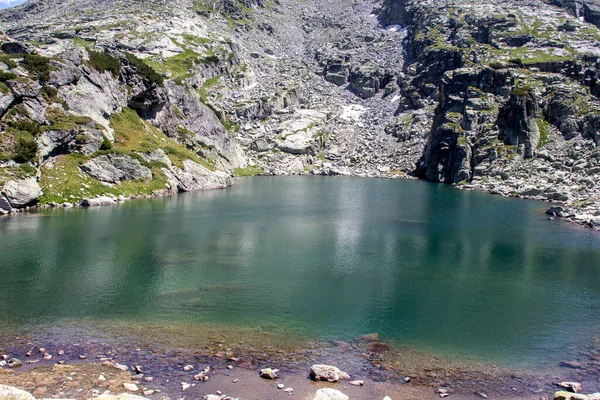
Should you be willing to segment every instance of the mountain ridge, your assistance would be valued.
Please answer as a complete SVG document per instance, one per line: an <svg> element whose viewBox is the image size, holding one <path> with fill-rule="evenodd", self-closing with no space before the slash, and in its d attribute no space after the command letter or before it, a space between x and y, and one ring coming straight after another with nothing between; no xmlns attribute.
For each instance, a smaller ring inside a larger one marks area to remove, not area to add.
<svg viewBox="0 0 600 400"><path fill-rule="evenodd" d="M166 186L160 190L141 190L145 195L200 188L211 171L200 177L185 169L185 160L219 172L218 188L232 183L228 176L254 174L319 174L421 178L504 195L558 202L567 206L558 213L592 226L600 223L600 193L596 184L600 166L597 148L600 125L597 76L600 30L594 25L597 3L572 0L481 3L477 2L389 0L377 1L233 1L122 2L118 0L58 2L37 0L0 12L4 40L4 60L22 65L21 52L38 53L49 60L48 81L37 80L40 87L29 94L18 80L36 80L31 71L6 64L5 84L10 95L24 99L30 113L36 108L46 110L32 116L13 115L13 124L5 118L14 107L10 102L3 112L5 171L18 168L6 143L12 143L30 119L43 126L42 133L25 138L41 147L28 165L36 169L36 181L42 181L54 162L69 158L73 174L89 177L78 167L103 152L123 152L142 163L165 158L151 152L163 150L173 165L154 165L153 174ZM48 117L47 108L58 108L63 101L67 103L66 117L90 117L99 127L79 124L66 135ZM143 130L162 139L145 147L114 138L112 114L131 119L116 134L138 127L134 138L144 138ZM120 193L119 182L108 182L111 193L71 193L62 197L46 184L42 190L53 195L51 203L74 202L97 194L133 195L135 190ZM99 147L82 159L76 136L89 135ZM195 181L196 185L182 185L177 173ZM57 91L55 100L44 100L43 91ZM120 66L115 77L105 66L111 63ZM106 136L112 149L99 150ZM173 142L171 152L165 151L163 140ZM139 179L131 179L125 185L141 184ZM45 195L37 201L47 203L50 197Z"/></svg>

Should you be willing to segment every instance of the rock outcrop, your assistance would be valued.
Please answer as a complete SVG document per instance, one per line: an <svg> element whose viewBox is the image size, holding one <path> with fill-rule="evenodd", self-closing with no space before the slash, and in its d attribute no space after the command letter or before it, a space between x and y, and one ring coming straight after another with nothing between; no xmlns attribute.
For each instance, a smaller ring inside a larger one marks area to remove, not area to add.
<svg viewBox="0 0 600 400"><path fill-rule="evenodd" d="M152 171L148 167L143 165L140 161L130 156L123 154L115 153L113 154L103 155L93 158L80 166L81 169L90 176L102 182L117 184L125 180L136 180L141 179L152 180Z"/></svg>

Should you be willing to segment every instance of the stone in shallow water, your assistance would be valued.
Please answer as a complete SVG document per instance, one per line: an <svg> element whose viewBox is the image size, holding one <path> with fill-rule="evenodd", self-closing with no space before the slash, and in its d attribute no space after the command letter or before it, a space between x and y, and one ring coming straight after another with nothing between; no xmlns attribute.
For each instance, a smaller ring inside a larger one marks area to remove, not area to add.
<svg viewBox="0 0 600 400"><path fill-rule="evenodd" d="M13 358L9 360L7 364L9 368L18 368L22 366L22 362L18 359L17 358Z"/></svg>
<svg viewBox="0 0 600 400"><path fill-rule="evenodd" d="M277 372L279 371L277 369L265 368L260 371L260 376L265 379L271 379L273 380L278 378Z"/></svg>
<svg viewBox="0 0 600 400"><path fill-rule="evenodd" d="M329 388L323 388L325 389L320 389L316 392L314 398L313 396L313 400L348 400L349 398L348 396L341 392L341 391Z"/></svg>
<svg viewBox="0 0 600 400"><path fill-rule="evenodd" d="M574 382L561 382L557 385L565 389L570 392L577 393L581 391L582 387L580 383Z"/></svg>
<svg viewBox="0 0 600 400"><path fill-rule="evenodd" d="M333 366L316 364L311 367L311 371L310 375L312 380L318 381L339 382L340 380L344 380L349 379L349 375L338 368Z"/></svg>

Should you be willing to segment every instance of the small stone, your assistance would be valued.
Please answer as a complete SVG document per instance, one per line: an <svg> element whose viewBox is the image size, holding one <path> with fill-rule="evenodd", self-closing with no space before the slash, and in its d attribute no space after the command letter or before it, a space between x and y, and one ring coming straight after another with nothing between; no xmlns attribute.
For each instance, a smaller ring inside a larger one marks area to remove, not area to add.
<svg viewBox="0 0 600 400"><path fill-rule="evenodd" d="M127 390L133 392L135 392L139 390L139 389L137 385L132 383L123 383L123 387Z"/></svg>
<svg viewBox="0 0 600 400"><path fill-rule="evenodd" d="M198 381L205 382L209 380L210 366L207 366L203 371L198 374L194 376L194 379Z"/></svg>
<svg viewBox="0 0 600 400"><path fill-rule="evenodd" d="M184 382L181 383L182 389L184 391L188 390L191 386L191 384Z"/></svg>
<svg viewBox="0 0 600 400"><path fill-rule="evenodd" d="M144 381L146 382L150 382L153 381L154 378L152 377L144 377Z"/></svg>
<svg viewBox="0 0 600 400"><path fill-rule="evenodd" d="M389 396L385 396L383 400L392 400Z"/></svg>
<svg viewBox="0 0 600 400"><path fill-rule="evenodd" d="M406 383L410 383L411 381L411 377L408 376L404 378L404 382Z"/></svg>
<svg viewBox="0 0 600 400"><path fill-rule="evenodd" d="M279 378L277 374L277 372L280 370L276 369L267 368L260 370L260 376L265 379L269 379L273 380Z"/></svg>
<svg viewBox="0 0 600 400"><path fill-rule="evenodd" d="M184 371L188 372L193 370L194 368L194 366L192 365L188 365L184 366Z"/></svg>
<svg viewBox="0 0 600 400"><path fill-rule="evenodd" d="M349 382L351 385L356 386L364 386L365 382L366 381L360 380L357 380Z"/></svg>
<svg viewBox="0 0 600 400"><path fill-rule="evenodd" d="M22 362L19 359L15 358L10 358L12 359L8 360L7 364L9 368L18 368L22 366Z"/></svg>
<svg viewBox="0 0 600 400"><path fill-rule="evenodd" d="M40 354L44 354L46 351L46 349L42 347L43 348L39 348L39 352Z"/></svg>
<svg viewBox="0 0 600 400"><path fill-rule="evenodd" d="M5 354L1 355L0 354L0 359L4 360L8 360L9 358L9 356Z"/></svg>
<svg viewBox="0 0 600 400"><path fill-rule="evenodd" d="M96 380L99 382L105 382L106 380L106 379L103 375L99 375L98 379Z"/></svg>
<svg viewBox="0 0 600 400"><path fill-rule="evenodd" d="M289 387L283 390L284 392L290 394L288 395L292 395L294 390L293 388Z"/></svg>
<svg viewBox="0 0 600 400"><path fill-rule="evenodd" d="M8 361L2 360L0 362L0 367L2 367L6 366L7 362Z"/></svg>
<svg viewBox="0 0 600 400"><path fill-rule="evenodd" d="M64 355L65 354L64 350L59 350L57 354L60 356Z"/></svg>
<svg viewBox="0 0 600 400"><path fill-rule="evenodd" d="M239 380L240 379L235 379L231 382L233 383L237 383Z"/></svg>
<svg viewBox="0 0 600 400"><path fill-rule="evenodd" d="M142 374L142 367L138 365L137 365L132 368L137 374Z"/></svg>
<svg viewBox="0 0 600 400"><path fill-rule="evenodd" d="M25 355L28 357L32 357L34 354L33 350L29 350L31 351L28 351Z"/></svg>
<svg viewBox="0 0 600 400"><path fill-rule="evenodd" d="M229 365L227 367L228 370L232 370L233 368L233 366Z"/></svg>
<svg viewBox="0 0 600 400"><path fill-rule="evenodd" d="M79 355L78 358L82 360L86 359L88 357L85 355Z"/></svg>
<svg viewBox="0 0 600 400"><path fill-rule="evenodd" d="M581 384L576 382L561 382L557 384L557 385L571 392L576 393L580 392L582 388Z"/></svg>
<svg viewBox="0 0 600 400"><path fill-rule="evenodd" d="M218 395L222 395L223 392L219 390L217 390L216 393Z"/></svg>
<svg viewBox="0 0 600 400"><path fill-rule="evenodd" d="M285 385L283 384L278 384L277 387L279 389L284 389Z"/></svg>
<svg viewBox="0 0 600 400"><path fill-rule="evenodd" d="M109 362L107 362L109 367L110 366L111 366L117 369L125 372L129 370L129 369L126 365L115 363L114 364ZM106 365L105 363L104 365Z"/></svg>
<svg viewBox="0 0 600 400"><path fill-rule="evenodd" d="M149 396L154 394L155 392L155 390L146 390L143 392L144 396Z"/></svg>
<svg viewBox="0 0 600 400"><path fill-rule="evenodd" d="M479 396L479 397L484 399L488 399L488 397L486 393L479 391L480 392L475 392L475 395Z"/></svg>
<svg viewBox="0 0 600 400"><path fill-rule="evenodd" d="M47 353L45 353L43 359L47 361L48 361L52 359L52 355Z"/></svg>

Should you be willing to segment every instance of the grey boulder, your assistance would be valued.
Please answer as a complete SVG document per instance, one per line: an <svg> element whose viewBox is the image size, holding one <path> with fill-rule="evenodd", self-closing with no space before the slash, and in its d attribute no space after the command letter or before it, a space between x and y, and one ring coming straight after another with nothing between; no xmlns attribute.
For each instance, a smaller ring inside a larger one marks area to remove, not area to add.
<svg viewBox="0 0 600 400"><path fill-rule="evenodd" d="M2 193L13 208L20 208L34 204L43 193L41 188L34 177L16 181L14 180L8 181L5 185Z"/></svg>
<svg viewBox="0 0 600 400"><path fill-rule="evenodd" d="M81 165L81 169L90 176L101 181L108 183L113 183L117 184L125 180L139 180L141 179L152 180L152 171L138 160L130 156L123 154L113 153L96 157Z"/></svg>

